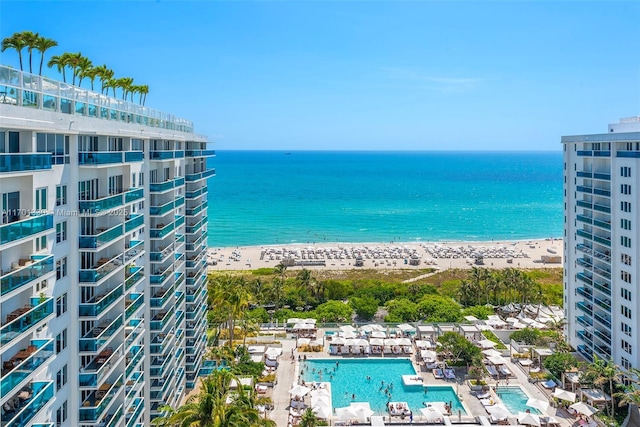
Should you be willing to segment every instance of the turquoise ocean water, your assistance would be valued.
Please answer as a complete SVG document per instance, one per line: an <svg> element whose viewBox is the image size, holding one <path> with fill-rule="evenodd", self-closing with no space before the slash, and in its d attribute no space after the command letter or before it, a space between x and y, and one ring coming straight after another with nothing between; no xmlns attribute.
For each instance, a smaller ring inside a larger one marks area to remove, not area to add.
<svg viewBox="0 0 640 427"><path fill-rule="evenodd" d="M281 244L314 242L471 241L544 238L561 236L563 227L562 172L562 152L329 152L296 151L289 153L277 151L217 151L217 156L209 160L217 175L209 181L208 243L210 247Z"/></svg>

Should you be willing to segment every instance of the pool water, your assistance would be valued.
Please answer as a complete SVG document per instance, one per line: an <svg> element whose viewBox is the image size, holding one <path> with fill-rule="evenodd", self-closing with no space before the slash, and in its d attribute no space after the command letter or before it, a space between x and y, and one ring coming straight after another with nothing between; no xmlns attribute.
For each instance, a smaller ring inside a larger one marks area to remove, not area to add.
<svg viewBox="0 0 640 427"><path fill-rule="evenodd" d="M526 403L528 401L529 397L520 386L502 386L496 388L496 394L502 401L507 409L514 415L516 415L520 412L524 412L528 409L535 414L541 414L537 409L527 406Z"/></svg>
<svg viewBox="0 0 640 427"><path fill-rule="evenodd" d="M452 402L452 413L456 415L459 409L463 415L466 413L452 386L426 386L404 386L401 375L415 375L416 373L410 360L405 358L398 359L313 359L302 363L301 368L303 372L302 377L306 382L317 381L331 382L333 408L349 406L353 402L369 402L373 411L380 414L386 413L386 405L388 401L399 402L407 402L411 410L417 415L424 406L423 402Z"/></svg>

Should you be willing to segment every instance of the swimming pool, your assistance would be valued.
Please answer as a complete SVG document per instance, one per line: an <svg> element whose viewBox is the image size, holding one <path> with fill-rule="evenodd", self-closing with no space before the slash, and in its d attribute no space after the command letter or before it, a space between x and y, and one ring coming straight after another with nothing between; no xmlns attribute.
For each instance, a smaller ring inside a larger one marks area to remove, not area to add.
<svg viewBox="0 0 640 427"><path fill-rule="evenodd" d="M306 382L317 381L331 382L333 408L349 406L351 402L369 402L372 410L378 413L386 413L386 405L388 401L401 402L407 402L411 410L417 414L424 406L423 402L452 402L452 413L457 414L459 409L463 415L466 413L452 386L430 386L424 387L420 385L416 386L405 386L402 381L401 375L415 375L416 373L410 360L405 358L398 359L313 359L302 363L301 368L303 372L302 377Z"/></svg>
<svg viewBox="0 0 640 427"><path fill-rule="evenodd" d="M496 388L496 394L502 401L507 409L514 415L516 415L520 412L524 412L528 409L531 413L540 414L539 410L527 406L526 403L529 397L520 386L501 386Z"/></svg>

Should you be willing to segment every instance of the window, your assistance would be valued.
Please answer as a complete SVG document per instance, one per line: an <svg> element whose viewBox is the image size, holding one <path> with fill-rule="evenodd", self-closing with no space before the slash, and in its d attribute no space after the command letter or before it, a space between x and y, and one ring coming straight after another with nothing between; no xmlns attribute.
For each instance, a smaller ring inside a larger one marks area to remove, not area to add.
<svg viewBox="0 0 640 427"><path fill-rule="evenodd" d="M623 305L621 305L621 313L623 316L628 318L631 319L631 309Z"/></svg>
<svg viewBox="0 0 640 427"><path fill-rule="evenodd" d="M58 280L62 278L67 276L67 258L65 257L61 259L56 261L56 277Z"/></svg>
<svg viewBox="0 0 640 427"><path fill-rule="evenodd" d="M621 323L621 330L624 334L629 336L630 337L632 336L631 331L632 330L631 326L630 326L625 323Z"/></svg>
<svg viewBox="0 0 640 427"><path fill-rule="evenodd" d="M47 237L45 236L40 236L42 237L38 238L35 239L36 243L36 252L38 252L47 248Z"/></svg>
<svg viewBox="0 0 640 427"><path fill-rule="evenodd" d="M631 202L623 201L621 201L621 210L624 212L631 212Z"/></svg>
<svg viewBox="0 0 640 427"><path fill-rule="evenodd" d="M37 152L50 153L53 155L52 162L55 165L71 163L70 162L69 136L58 134L37 133L36 136L37 148Z"/></svg>
<svg viewBox="0 0 640 427"><path fill-rule="evenodd" d="M35 210L38 211L46 211L47 207L47 187L42 187L44 188L40 188L36 189L35 200Z"/></svg>
<svg viewBox="0 0 640 427"><path fill-rule="evenodd" d="M61 186L56 186L56 206L60 206L68 204L67 203L67 186L65 185L59 185Z"/></svg>
<svg viewBox="0 0 640 427"><path fill-rule="evenodd" d="M56 298L56 314L58 317L67 312L68 308L67 301L67 293L64 293L63 295Z"/></svg>
<svg viewBox="0 0 640 427"><path fill-rule="evenodd" d="M631 256L627 254L622 253L621 256L621 262L626 265L631 266Z"/></svg>
<svg viewBox="0 0 640 427"><path fill-rule="evenodd" d="M622 348L623 350L629 354L632 354L632 348L631 344L625 341L626 340L621 340Z"/></svg>
<svg viewBox="0 0 640 427"><path fill-rule="evenodd" d="M630 369L631 365L629 360L623 357L621 359L621 366L625 369L627 370Z"/></svg>
<svg viewBox="0 0 640 427"><path fill-rule="evenodd" d="M36 283L36 287L34 291L39 292L47 288L48 287L48 283L47 280L43 280L43 281Z"/></svg>
<svg viewBox="0 0 640 427"><path fill-rule="evenodd" d="M631 291L627 289L623 288L621 288L621 297L626 300L631 301Z"/></svg>
<svg viewBox="0 0 640 427"><path fill-rule="evenodd" d="M67 221L62 221L64 222L58 223L56 225L56 243L60 243L66 241L67 239Z"/></svg>
<svg viewBox="0 0 640 427"><path fill-rule="evenodd" d="M626 236L621 236L621 244L622 246L630 248L631 246L631 238Z"/></svg>
<svg viewBox="0 0 640 427"><path fill-rule="evenodd" d="M621 177L631 177L631 167L630 167L625 166L620 168L620 173Z"/></svg>
<svg viewBox="0 0 640 427"><path fill-rule="evenodd" d="M61 370L57 372L56 377L56 391L59 391L67 382L67 365L64 365L64 366Z"/></svg>
<svg viewBox="0 0 640 427"><path fill-rule="evenodd" d="M621 228L627 230L631 230L631 220L625 219L621 219Z"/></svg>
<svg viewBox="0 0 640 427"><path fill-rule="evenodd" d="M629 184L621 184L621 194L631 195L631 185Z"/></svg>
<svg viewBox="0 0 640 427"><path fill-rule="evenodd" d="M67 346L67 329L65 328L61 333L56 336L56 354L57 354L63 351Z"/></svg>
<svg viewBox="0 0 640 427"><path fill-rule="evenodd" d="M67 405L67 401L66 401L57 409L56 414L56 426L58 427L62 425L67 419L68 411Z"/></svg>
<svg viewBox="0 0 640 427"><path fill-rule="evenodd" d="M142 172L140 172L138 177L139 179L139 185L137 186L142 187L144 184L144 173Z"/></svg>
<svg viewBox="0 0 640 427"><path fill-rule="evenodd" d="M622 280L627 283L631 283L631 273L625 271L621 271L621 280Z"/></svg>

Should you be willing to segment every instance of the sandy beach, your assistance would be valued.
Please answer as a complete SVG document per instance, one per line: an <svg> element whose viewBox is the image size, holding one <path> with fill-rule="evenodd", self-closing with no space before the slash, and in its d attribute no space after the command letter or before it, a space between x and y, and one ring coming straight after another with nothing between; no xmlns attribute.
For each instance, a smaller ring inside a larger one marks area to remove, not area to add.
<svg viewBox="0 0 640 427"><path fill-rule="evenodd" d="M470 268L475 265L483 267L500 269L508 267L525 268L545 268L562 266L562 239L546 239L514 241L467 242L345 243L326 243L209 248L207 252L207 259L210 270L245 270L276 266L284 259L293 259L297 265L288 268L329 269L334 270L360 268L396 269L421 269L431 267L441 270L456 268ZM482 258L483 264L475 264L478 257ZM356 266L357 257L362 265Z"/></svg>

